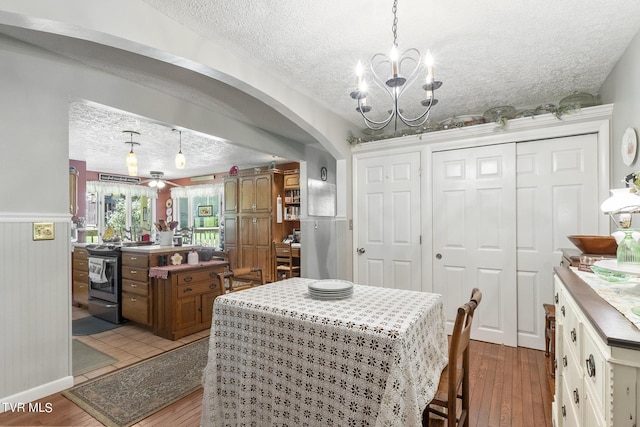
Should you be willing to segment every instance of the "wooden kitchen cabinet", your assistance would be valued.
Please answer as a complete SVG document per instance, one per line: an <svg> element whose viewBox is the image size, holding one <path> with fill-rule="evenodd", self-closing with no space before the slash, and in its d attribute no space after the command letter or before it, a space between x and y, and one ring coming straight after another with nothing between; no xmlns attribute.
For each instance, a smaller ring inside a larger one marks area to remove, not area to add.
<svg viewBox="0 0 640 427"><path fill-rule="evenodd" d="M249 267L261 267L266 281L274 281L272 257L272 242L276 240L280 241L284 236L284 221L278 221L277 208L277 197L284 194L284 175L276 170L254 174L229 177L225 178L225 202L230 206L225 206L225 232L224 249L228 252L230 268ZM237 198L237 210L231 209L233 202ZM233 185L237 178L237 187Z"/></svg>
<svg viewBox="0 0 640 427"><path fill-rule="evenodd" d="M84 307L88 307L88 290L89 286L88 263L88 251L84 248L77 246L73 249L72 264L72 299L75 304Z"/></svg>
<svg viewBox="0 0 640 427"><path fill-rule="evenodd" d="M224 209L225 213L237 213L238 209L238 179L235 177L226 177L224 180Z"/></svg>
<svg viewBox="0 0 640 427"><path fill-rule="evenodd" d="M273 274L272 270L271 253L272 240L271 225L272 219L270 215L245 215L240 218L239 227L239 243L240 257L243 267L262 267L263 275L271 278Z"/></svg>
<svg viewBox="0 0 640 427"><path fill-rule="evenodd" d="M146 254L123 252L122 257L122 317L129 320L145 325L150 326L153 322L151 305L152 297L149 275L150 260L150 256Z"/></svg>
<svg viewBox="0 0 640 427"><path fill-rule="evenodd" d="M168 339L175 340L194 333L211 327L213 304L214 298L223 293L216 275L227 270L227 263L220 261L211 261L190 268L173 271L169 271L167 278L154 278L154 285L155 294L154 303L154 334Z"/></svg>
<svg viewBox="0 0 640 427"><path fill-rule="evenodd" d="M225 221L224 219L225 229L224 249L227 253L229 258L229 265L230 269L234 269L238 267L238 255L237 251L238 243L238 216L235 214L225 214Z"/></svg>
<svg viewBox="0 0 640 427"><path fill-rule="evenodd" d="M273 196L271 187L274 175L270 174L264 174L249 176L243 176L239 178L239 213L270 213L272 210L272 204Z"/></svg>

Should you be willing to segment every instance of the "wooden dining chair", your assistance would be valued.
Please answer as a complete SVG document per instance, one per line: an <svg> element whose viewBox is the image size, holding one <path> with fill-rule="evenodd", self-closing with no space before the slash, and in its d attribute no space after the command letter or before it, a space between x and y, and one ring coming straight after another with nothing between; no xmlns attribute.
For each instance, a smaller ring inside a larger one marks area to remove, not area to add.
<svg viewBox="0 0 640 427"><path fill-rule="evenodd" d="M295 263L294 260L291 245L290 243L274 242L275 269L277 280L284 278L290 278L296 276L300 276L300 266Z"/></svg>
<svg viewBox="0 0 640 427"><path fill-rule="evenodd" d="M481 300L482 294L479 289L474 288L471 295L470 301L458 308L453 330L449 346L449 362L442 372L435 396L427 405L423 412L422 419L422 427L428 427L430 423L430 415L433 414L447 420L447 426L469 426L469 400L470 396L469 371L469 349L471 328L474 312ZM458 398L461 402L460 414L458 416Z"/></svg>
<svg viewBox="0 0 640 427"><path fill-rule="evenodd" d="M226 292L234 292L266 284L265 278L261 267L244 267L228 270L217 274L221 289L226 289Z"/></svg>

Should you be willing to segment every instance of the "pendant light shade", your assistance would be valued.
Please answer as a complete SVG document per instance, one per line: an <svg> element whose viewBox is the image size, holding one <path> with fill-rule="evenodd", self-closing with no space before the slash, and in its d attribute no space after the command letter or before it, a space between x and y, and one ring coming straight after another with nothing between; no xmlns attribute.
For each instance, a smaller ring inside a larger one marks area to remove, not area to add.
<svg viewBox="0 0 640 427"><path fill-rule="evenodd" d="M128 176L138 176L138 164L137 157L133 150L133 145L139 145L139 143L133 141L133 134L139 135L139 133L135 131L130 131L126 130L128 131L123 131L123 133L130 133L130 141L125 141L125 144L131 144L131 148L125 160L128 171Z"/></svg>
<svg viewBox="0 0 640 427"><path fill-rule="evenodd" d="M126 159L126 164L128 168L137 168L137 157L133 151L132 149L127 156Z"/></svg>
<svg viewBox="0 0 640 427"><path fill-rule="evenodd" d="M186 160L184 155L180 150L179 153L176 154L175 160L175 164L178 169L184 169L186 164Z"/></svg>
<svg viewBox="0 0 640 427"><path fill-rule="evenodd" d="M175 164L176 168L180 169L184 169L186 164L186 159L184 155L181 150L181 131L177 130L178 129L173 129L173 131L175 131L179 132L180 144L179 152L176 155L175 160Z"/></svg>

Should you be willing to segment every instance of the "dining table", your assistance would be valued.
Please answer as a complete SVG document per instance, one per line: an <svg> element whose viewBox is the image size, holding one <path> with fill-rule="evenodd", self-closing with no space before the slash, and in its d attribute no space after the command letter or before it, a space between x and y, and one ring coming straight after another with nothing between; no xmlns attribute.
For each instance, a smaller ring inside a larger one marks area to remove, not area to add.
<svg viewBox="0 0 640 427"><path fill-rule="evenodd" d="M448 360L448 345L442 296L434 293L352 284L352 294L338 299L318 298L309 288L324 281L306 278L292 278L217 297L214 302L207 363L203 376L202 426L400 426L405 427L420 426L423 408L435 396L441 373Z"/></svg>

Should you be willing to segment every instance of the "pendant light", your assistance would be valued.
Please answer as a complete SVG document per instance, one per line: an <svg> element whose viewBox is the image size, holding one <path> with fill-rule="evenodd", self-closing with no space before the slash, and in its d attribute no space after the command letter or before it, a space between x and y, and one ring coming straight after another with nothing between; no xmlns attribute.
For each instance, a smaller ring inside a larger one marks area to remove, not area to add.
<svg viewBox="0 0 640 427"><path fill-rule="evenodd" d="M173 131L175 131L179 132L180 142L180 146L179 151L176 155L175 160L175 164L176 168L180 169L184 169L186 164L186 159L184 155L181 150L181 131L177 129L173 129Z"/></svg>
<svg viewBox="0 0 640 427"><path fill-rule="evenodd" d="M128 176L137 176L138 172L138 166L137 157L134 152L133 149L134 144L139 146L139 143L133 141L133 134L140 135L140 133L135 131L126 130L122 132L130 134L130 141L125 141L125 144L131 144L131 148L126 158L126 163L128 171Z"/></svg>

